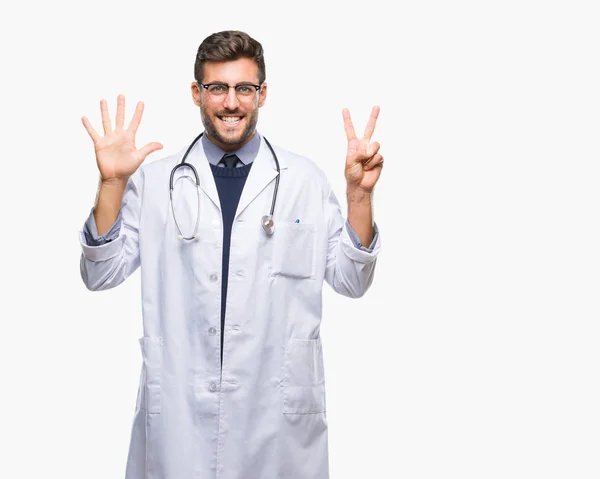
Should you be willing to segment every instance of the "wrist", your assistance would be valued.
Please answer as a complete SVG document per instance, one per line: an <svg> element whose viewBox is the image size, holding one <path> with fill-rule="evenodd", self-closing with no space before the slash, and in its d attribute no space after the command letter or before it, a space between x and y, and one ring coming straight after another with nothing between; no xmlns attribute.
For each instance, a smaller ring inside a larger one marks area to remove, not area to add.
<svg viewBox="0 0 600 479"><path fill-rule="evenodd" d="M349 204L363 203L370 204L371 200L372 193L371 191L367 191L359 187L355 187L348 185L346 193L347 195L347 199Z"/></svg>
<svg viewBox="0 0 600 479"><path fill-rule="evenodd" d="M129 179L129 177L117 177L113 178L106 178L108 179L101 178L100 181L100 186L102 187L115 188L124 188L126 185Z"/></svg>

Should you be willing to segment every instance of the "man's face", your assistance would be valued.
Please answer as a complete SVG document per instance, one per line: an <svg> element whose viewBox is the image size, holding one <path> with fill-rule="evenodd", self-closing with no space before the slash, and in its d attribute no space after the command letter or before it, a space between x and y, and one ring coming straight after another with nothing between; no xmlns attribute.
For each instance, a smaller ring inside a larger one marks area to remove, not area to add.
<svg viewBox="0 0 600 479"><path fill-rule="evenodd" d="M263 106L266 99L266 83L263 84L262 90L247 97L238 97L234 88L229 88L225 94L220 96L212 95L194 82L192 88L194 103L200 107L202 120L206 133L213 142L226 151L232 151L239 148L253 137L257 125L259 108ZM243 83L249 83L258 85L258 66L252 59L242 58L234 61L220 62L208 62L204 64L204 72L202 80L203 84L221 83L233 86Z"/></svg>

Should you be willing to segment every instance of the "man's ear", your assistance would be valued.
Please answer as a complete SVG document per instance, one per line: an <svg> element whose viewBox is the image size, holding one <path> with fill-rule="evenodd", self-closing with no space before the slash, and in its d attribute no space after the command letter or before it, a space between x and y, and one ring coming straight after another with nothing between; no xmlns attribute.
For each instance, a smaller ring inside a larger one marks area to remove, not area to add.
<svg viewBox="0 0 600 479"><path fill-rule="evenodd" d="M200 90L198 83L194 81L191 85L191 89L193 100L195 105L199 107L201 106L201 96L202 92Z"/></svg>
<svg viewBox="0 0 600 479"><path fill-rule="evenodd" d="M268 83L264 82L260 91L259 102L258 107L262 107L264 104L266 100L267 94L267 84Z"/></svg>

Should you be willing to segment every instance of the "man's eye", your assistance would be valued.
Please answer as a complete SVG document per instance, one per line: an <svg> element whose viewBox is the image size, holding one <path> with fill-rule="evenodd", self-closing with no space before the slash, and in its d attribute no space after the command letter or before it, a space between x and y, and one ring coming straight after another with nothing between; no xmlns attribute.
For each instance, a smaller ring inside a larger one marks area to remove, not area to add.
<svg viewBox="0 0 600 479"><path fill-rule="evenodd" d="M214 93L222 93L226 91L226 87L222 85L214 85L210 87L210 91Z"/></svg>

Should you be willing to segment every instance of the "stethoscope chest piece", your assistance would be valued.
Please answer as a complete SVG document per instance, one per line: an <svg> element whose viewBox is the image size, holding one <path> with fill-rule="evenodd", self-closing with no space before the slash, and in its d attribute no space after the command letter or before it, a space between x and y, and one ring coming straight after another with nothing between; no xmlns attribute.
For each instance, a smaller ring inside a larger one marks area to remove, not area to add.
<svg viewBox="0 0 600 479"><path fill-rule="evenodd" d="M261 225L263 229L267 234L272 235L274 230L274 223L272 217L272 215L264 215L261 220Z"/></svg>

